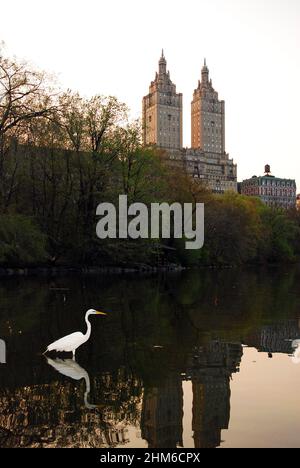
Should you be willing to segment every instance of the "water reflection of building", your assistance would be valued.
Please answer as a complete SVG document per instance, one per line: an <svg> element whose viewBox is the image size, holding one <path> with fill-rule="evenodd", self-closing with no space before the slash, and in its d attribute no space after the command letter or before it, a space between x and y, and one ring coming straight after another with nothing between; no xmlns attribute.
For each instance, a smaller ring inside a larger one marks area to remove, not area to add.
<svg viewBox="0 0 300 468"><path fill-rule="evenodd" d="M295 319L296 320L288 320L283 322L265 326L256 331L246 339L246 344L251 347L255 347L259 352L278 353L284 353L289 354L292 352L291 341L299 337L300 337L300 332L299 321Z"/></svg>
<svg viewBox="0 0 300 468"><path fill-rule="evenodd" d="M143 403L142 419L141 423L142 433L142 437L147 440L150 448L175 448L179 445L182 445L182 429L183 407L183 394L181 377L178 373L167 378L161 386L149 389L145 389Z"/></svg>
<svg viewBox="0 0 300 468"><path fill-rule="evenodd" d="M233 373L238 371L242 355L242 346L238 344L211 342L209 345L196 349L188 364L187 376L192 379L193 399L193 419L192 428L194 432L194 443L196 448L207 448L220 446L221 440L221 430L228 428L230 416L230 378ZM183 394L181 377L175 373L167 379L162 386L145 390L143 401L142 422L142 437L147 440L150 448L174 448L182 443Z"/></svg>
<svg viewBox="0 0 300 468"><path fill-rule="evenodd" d="M230 416L230 378L233 373L238 371L242 355L242 349L241 345L216 342L212 342L208 346L198 349L193 357L189 371L192 379L193 393L193 417L192 428L194 432L194 440L195 448L213 448L219 446L221 442L221 430L228 429Z"/></svg>

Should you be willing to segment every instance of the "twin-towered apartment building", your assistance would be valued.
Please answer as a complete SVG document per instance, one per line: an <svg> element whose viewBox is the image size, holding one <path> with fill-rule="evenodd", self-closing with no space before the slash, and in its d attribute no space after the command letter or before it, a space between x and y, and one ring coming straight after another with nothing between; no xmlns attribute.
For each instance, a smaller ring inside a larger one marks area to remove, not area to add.
<svg viewBox="0 0 300 468"><path fill-rule="evenodd" d="M176 92L176 85L172 82L163 51L159 63L159 70L149 88L149 94L143 98L143 140L145 145L154 145L164 150L172 163L187 171L192 177L201 179L214 193L223 193L229 190L238 191L237 166L225 151L225 102L219 99L218 92L214 89L205 59L198 85L194 92L191 107L191 148L183 148L183 115L182 94ZM239 190L243 195L259 197L267 206L289 208L296 206L296 180L276 178L269 173L265 176L248 179L239 184Z"/></svg>
<svg viewBox="0 0 300 468"><path fill-rule="evenodd" d="M143 98L143 139L145 145L154 145L165 150L171 160L179 165L183 165L192 176L203 180L211 190L217 193L222 193L228 190L237 190L237 167L225 150L225 103L219 99L218 94L213 87L208 68L205 61L197 87L194 92L191 107L191 148L183 148L183 115L182 94L176 92L176 85L172 82L163 51L159 63L159 70L149 88L149 94Z"/></svg>

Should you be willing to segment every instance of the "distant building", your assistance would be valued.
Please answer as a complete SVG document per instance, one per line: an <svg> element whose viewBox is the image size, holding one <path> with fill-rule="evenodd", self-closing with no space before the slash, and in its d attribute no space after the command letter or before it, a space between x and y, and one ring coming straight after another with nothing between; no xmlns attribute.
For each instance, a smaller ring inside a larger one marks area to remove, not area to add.
<svg viewBox="0 0 300 468"><path fill-rule="evenodd" d="M201 80L198 81L198 87L194 90L193 99L191 106L191 129L192 149L201 149L209 153L220 154L224 154L225 150L225 102L219 100L218 94L213 87L212 81L209 77L209 71L205 59L201 74Z"/></svg>
<svg viewBox="0 0 300 468"><path fill-rule="evenodd" d="M218 94L213 87L209 74L209 70L205 61L197 87L194 92L191 107L191 137L192 141L191 148L182 148L182 94L177 94L175 85L171 80L163 51L159 63L159 70L150 86L148 95L143 98L143 139L144 145L154 145L165 151L170 162L197 179L202 180L204 184L215 193L223 193L229 190L237 191L237 167L225 150L225 103L219 99Z"/></svg>
<svg viewBox="0 0 300 468"><path fill-rule="evenodd" d="M176 93L176 86L171 80L169 71L167 71L167 64L163 50L159 63L159 71L155 76L155 80L151 82L149 89L149 94L143 98L143 141L145 145L155 145L160 148L167 149L182 149L182 94Z"/></svg>
<svg viewBox="0 0 300 468"><path fill-rule="evenodd" d="M265 168L265 176L254 176L250 179L244 180L240 185L240 191L242 195L257 197L261 199L265 204L271 207L277 207L287 209L296 207L296 182L292 179L284 179L273 176L270 173L270 166L266 165Z"/></svg>

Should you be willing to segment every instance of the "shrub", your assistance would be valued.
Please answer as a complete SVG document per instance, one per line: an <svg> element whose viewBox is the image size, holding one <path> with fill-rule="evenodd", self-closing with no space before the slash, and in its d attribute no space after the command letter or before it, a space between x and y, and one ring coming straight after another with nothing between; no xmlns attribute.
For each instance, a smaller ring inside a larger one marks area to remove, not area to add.
<svg viewBox="0 0 300 468"><path fill-rule="evenodd" d="M33 219L20 215L0 215L0 264L4 266L6 265L13 266L27 266L42 262L46 259L46 238L37 225L31 220Z"/></svg>

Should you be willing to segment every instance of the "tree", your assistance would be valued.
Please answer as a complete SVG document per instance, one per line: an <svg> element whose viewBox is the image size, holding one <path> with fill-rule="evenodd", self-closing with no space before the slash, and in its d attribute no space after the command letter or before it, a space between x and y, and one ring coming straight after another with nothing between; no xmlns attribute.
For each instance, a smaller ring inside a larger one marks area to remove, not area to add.
<svg viewBox="0 0 300 468"><path fill-rule="evenodd" d="M107 144L113 134L115 129L119 125L125 124L127 120L127 112L128 110L126 105L118 101L117 98L111 96L105 97L98 95L85 102L86 110L86 117L87 129L89 140L89 147L88 149L94 153L105 153L107 148Z"/></svg>
<svg viewBox="0 0 300 468"><path fill-rule="evenodd" d="M46 237L40 230L34 221L27 217L20 215L0 215L0 263L9 266L26 266L39 263L45 261L47 256L46 249Z"/></svg>
<svg viewBox="0 0 300 468"><path fill-rule="evenodd" d="M88 149L87 134L86 108L85 101L78 93L73 93L69 90L62 94L59 99L59 110L56 116L58 125L62 128L65 133L65 138L63 139L64 147L71 149L77 152Z"/></svg>
<svg viewBox="0 0 300 468"><path fill-rule="evenodd" d="M262 219L264 227L264 242L261 248L261 254L264 259L271 262L278 262L276 261L286 262L295 260L295 252L297 252L297 243L299 240L300 228L292 218L284 211L280 209L266 207L262 214Z"/></svg>
<svg viewBox="0 0 300 468"><path fill-rule="evenodd" d="M229 192L221 196L215 196L213 202L209 205L205 215L205 249L208 254L208 259L209 263L218 264L227 264L231 265L245 263L255 259L257 254L257 246L262 234L262 224L260 216L260 208L263 204L255 198L241 196L233 192Z"/></svg>
<svg viewBox="0 0 300 468"><path fill-rule="evenodd" d="M7 161L7 155L11 137L16 137L21 141L26 139L28 132L30 122L34 119L43 118L50 118L57 106L53 103L53 97L49 91L47 84L47 76L42 72L36 71L31 69L28 64L5 58L0 49L0 182L1 210L6 211L11 200L12 194L15 189L18 160L11 159ZM10 165L8 170L6 165Z"/></svg>
<svg viewBox="0 0 300 468"><path fill-rule="evenodd" d="M115 138L118 143L118 160L121 165L121 187L122 193L127 195L130 202L141 202L148 203L152 201L159 201L164 191L165 184L164 179L166 175L166 168L163 166L160 154L155 148L144 148L142 144L142 135L140 121L136 121L124 127L121 127L117 130Z"/></svg>

